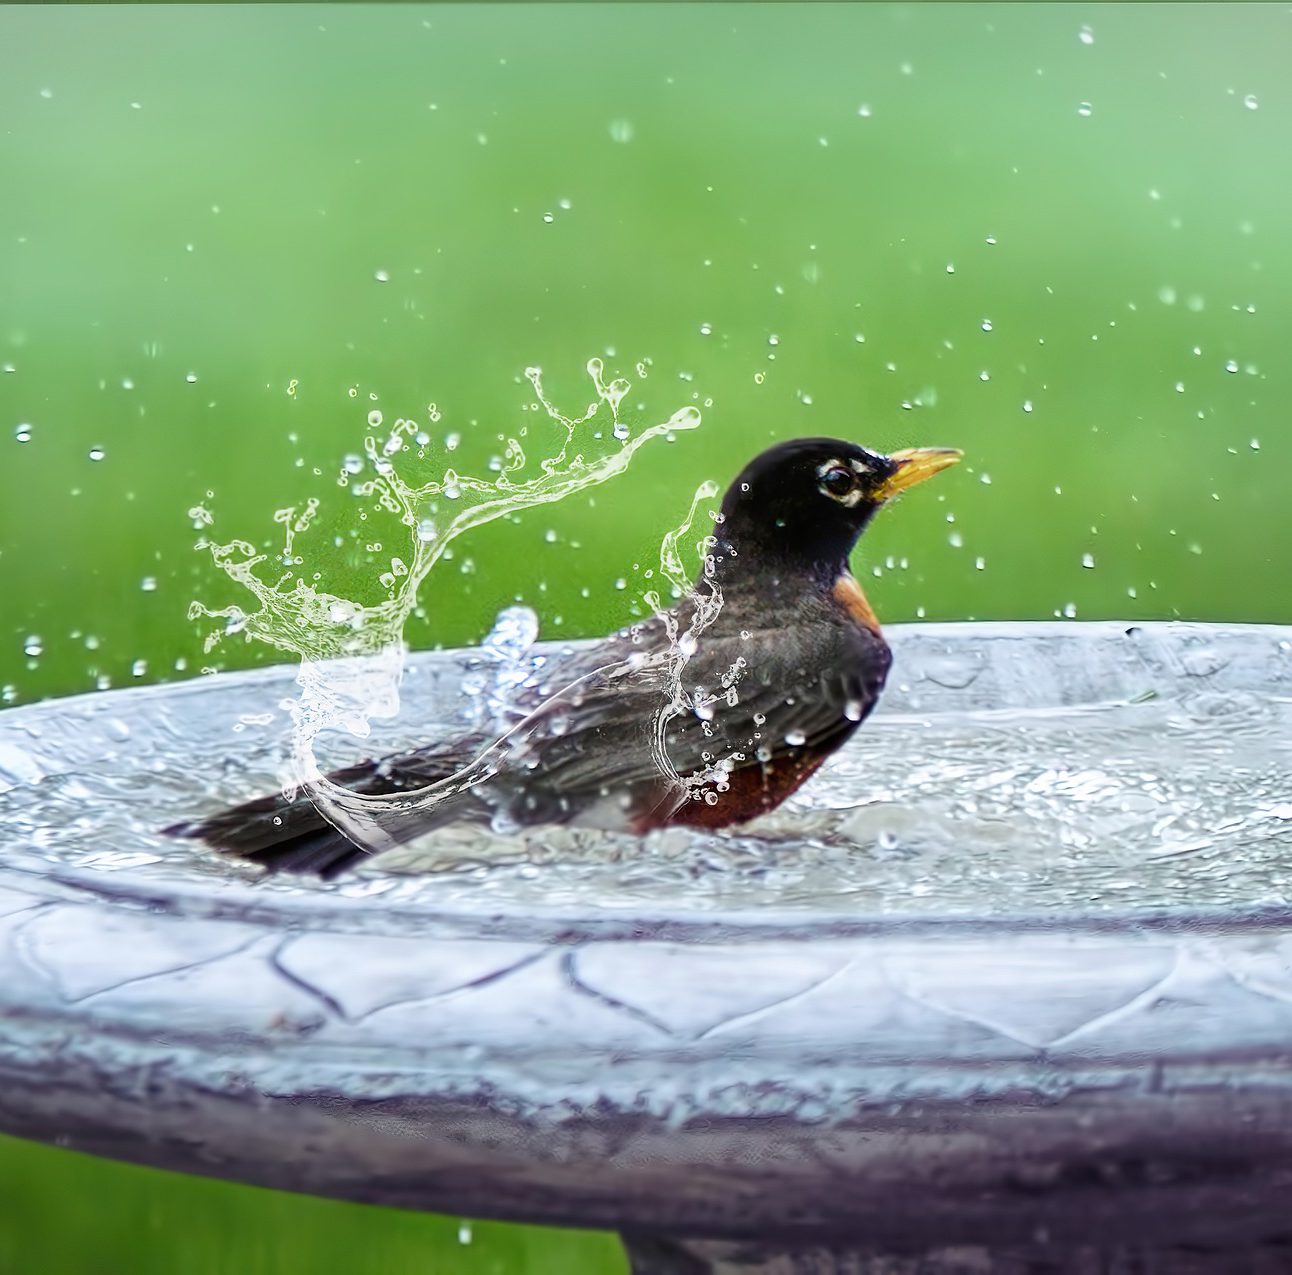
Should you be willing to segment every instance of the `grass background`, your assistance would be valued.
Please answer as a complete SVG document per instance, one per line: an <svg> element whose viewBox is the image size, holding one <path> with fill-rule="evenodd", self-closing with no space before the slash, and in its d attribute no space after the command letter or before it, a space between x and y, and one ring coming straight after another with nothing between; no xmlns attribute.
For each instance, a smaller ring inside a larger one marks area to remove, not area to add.
<svg viewBox="0 0 1292 1275"><path fill-rule="evenodd" d="M273 511L318 495L323 512L304 550L331 590L369 594L384 562L334 478L343 456L359 451L372 407L463 436L454 466L482 472L500 431L541 433L521 371L539 364L558 404L582 407L591 355L635 380L626 416L644 424L701 404L703 428L646 449L614 486L482 530L428 581L413 645L476 641L500 606L518 596L538 609L547 634L597 634L630 614L663 531L678 521L701 478L723 480L772 439L831 432L886 448L923 442L964 447L968 461L869 532L856 565L886 622L927 618L1170 617L1292 622L1289 373L1292 17L1285 7L1233 5L539 5L4 8L0 25L0 697L10 703L277 659L270 649L228 643L208 662L187 604L240 601L194 545L189 508L206 498L219 535L281 545ZM0 1264L4 1269L301 1272L335 1268L448 1272L609 1272L620 1268L613 1240L482 1224L460 1245L457 1222L301 1199L89 1161L68 1153L0 1141Z"/></svg>

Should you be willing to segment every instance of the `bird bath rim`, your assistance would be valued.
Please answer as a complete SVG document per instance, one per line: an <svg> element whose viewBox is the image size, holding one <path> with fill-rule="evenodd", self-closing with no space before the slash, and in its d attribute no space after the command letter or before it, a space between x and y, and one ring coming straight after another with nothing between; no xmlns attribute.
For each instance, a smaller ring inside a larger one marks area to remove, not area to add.
<svg viewBox="0 0 1292 1275"><path fill-rule="evenodd" d="M190 915L278 918L296 925L317 921L344 933L351 919L366 932L402 933L427 930L485 937L506 933L536 940L629 939L645 935L682 941L699 941L715 933L729 939L840 937L889 934L947 936L978 934L987 926L1024 932L1055 930L1096 933L1122 930L1127 925L1166 933L1219 926L1259 929L1292 923L1292 904L1263 903L1189 906L1130 906L1123 910L1065 905L1031 909L1005 908L988 914L891 910L778 908L775 903L739 908L717 906L700 910L684 906L618 907L592 916L587 908L526 903L522 908L486 908L432 900L397 900L337 894L324 888L268 893L253 879L229 877L214 891L212 878L156 881L129 869L111 871L54 863L33 853L26 863L0 860L0 874L31 875L100 897ZM911 693L903 681L903 657L911 647L926 643L1001 643L1004 639L1123 648L1128 638L1146 634L1158 645L1200 637L1209 642L1252 644L1268 638L1285 654L1286 692L1292 689L1292 625L1106 620L1102 621L994 621L910 623L890 626L886 632L896 651L896 663L880 712L891 711L894 700ZM247 687L282 683L293 666L278 665L145 687L90 692L0 711L0 726L16 727L47 714L85 709L108 714L118 705L207 694L226 676ZM476 649L411 653L409 665L446 658L476 659ZM1118 701L1116 695L1093 698L1079 685L1074 696L1068 687L1063 702L1094 705ZM585 643L541 643L535 650L577 647Z"/></svg>

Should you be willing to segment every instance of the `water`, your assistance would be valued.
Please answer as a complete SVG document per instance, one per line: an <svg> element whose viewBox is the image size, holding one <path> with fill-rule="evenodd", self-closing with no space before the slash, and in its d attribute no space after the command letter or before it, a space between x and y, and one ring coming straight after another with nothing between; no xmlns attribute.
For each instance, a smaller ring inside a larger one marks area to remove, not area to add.
<svg viewBox="0 0 1292 1275"><path fill-rule="evenodd" d="M370 736L373 720L397 716L405 653L404 628L416 607L426 614L428 599L419 591L456 539L477 528L535 506L552 504L620 476L642 445L698 427L702 417L695 407L683 406L664 421L634 432L620 412L632 383L623 377L608 377L601 357L585 364L595 395L581 415L567 415L548 398L538 366L524 370L535 399L530 408L555 426L556 444L534 463L525 448L536 450L528 427L496 437L502 445L492 478L473 477L446 465L438 478L424 475L461 444L461 434L449 432L438 447L430 432L408 417L388 423L381 409L369 410L363 460L350 453L343 460L335 483L359 497L349 532L363 534L384 599L375 603L327 591L302 548L320 511L319 498L276 510L273 521L283 528L283 549L273 556L242 538L222 542L206 535L215 518L203 504L188 511L214 564L255 600L253 610L237 603L214 609L197 599L188 608L191 620L223 620L205 639L208 653L232 634L298 656L297 697L286 706L293 720L292 747L276 786L285 791L306 791L355 842L376 849L389 843L374 814L385 805L380 798L357 797L327 780L314 751L319 735L338 728L361 740ZM722 606L703 536L695 565L687 563L680 544L697 520L700 504L718 494L716 484L707 480L698 486L684 522L663 537L658 572L669 594L647 589L643 599L666 623L671 651L665 653L674 693L658 718L655 751L662 772L677 781L661 742L667 721L690 706L680 678L698 637ZM495 773L498 763L492 749L477 762L419 792L416 807L426 811ZM493 708L491 726L502 737L515 723L504 701L508 683L485 693ZM409 561L372 536L383 515L397 518L396 543ZM495 642L510 644L517 607L500 616ZM687 626L667 609L686 593L693 601ZM705 587L692 590L690 580L698 566ZM442 421L434 403L426 409L433 427Z"/></svg>
<svg viewBox="0 0 1292 1275"><path fill-rule="evenodd" d="M168 823L271 788L291 733L290 714L275 706L292 684L292 670L218 677L183 686L100 695L17 710L0 719L0 862L14 867L95 869L155 883L235 890L253 881L268 896L321 892L472 912L555 910L582 914L789 911L808 916L909 913L953 915L1279 905L1292 901L1292 703L1289 646L1258 627L1248 647L1161 637L1170 627L1123 630L1093 626L914 626L892 634L897 657L893 682L879 711L804 790L779 810L739 830L707 835L677 828L640 837L556 828L517 836L454 828L374 860L335 884L281 877L258 881L258 871L156 833ZM531 619L511 610L479 651L412 656L405 674L401 714L366 743L382 751L453 733L478 720L491 695L533 667ZM1047 661L1052 673L1085 644L1082 628L1091 632L1085 680L1109 677L1111 698L1038 707L966 708L998 700L1013 680L1036 683ZM323 759L338 764L363 754L355 740L333 732L319 740ZM1025 636L1034 630L1066 634L1062 651ZM1109 652L1129 661L1119 672Z"/></svg>

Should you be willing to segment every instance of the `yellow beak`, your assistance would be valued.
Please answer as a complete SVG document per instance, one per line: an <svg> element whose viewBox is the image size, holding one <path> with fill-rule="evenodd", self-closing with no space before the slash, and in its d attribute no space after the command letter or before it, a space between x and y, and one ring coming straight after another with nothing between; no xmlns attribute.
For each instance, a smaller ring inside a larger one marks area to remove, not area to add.
<svg viewBox="0 0 1292 1275"><path fill-rule="evenodd" d="M879 500L885 501L924 481L940 471L957 463L962 459L963 454L960 450L951 448L910 448L891 453L889 458L899 466L895 473L880 486L875 494Z"/></svg>

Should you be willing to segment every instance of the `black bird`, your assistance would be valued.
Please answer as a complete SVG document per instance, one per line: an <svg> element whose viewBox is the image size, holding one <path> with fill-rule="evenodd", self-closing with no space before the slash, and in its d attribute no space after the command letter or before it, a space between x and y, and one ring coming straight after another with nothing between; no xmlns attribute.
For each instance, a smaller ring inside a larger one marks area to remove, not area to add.
<svg viewBox="0 0 1292 1275"><path fill-rule="evenodd" d="M775 445L748 463L725 494L710 555L689 599L677 608L549 661L515 693L516 725L500 739L480 733L344 768L327 777L342 792L318 805L310 796L271 795L165 832L204 841L227 854L277 870L333 876L369 855L449 824L476 821L504 831L542 824L566 824L642 832L663 826L726 827L771 811L804 783L868 716L883 687L892 659L877 619L848 565L850 553L874 514L892 498L961 459L953 448L908 449L884 456L842 439L808 438ZM373 816L351 817L361 805Z"/></svg>

